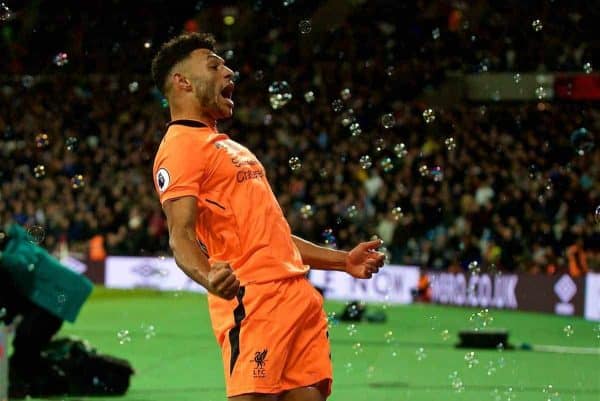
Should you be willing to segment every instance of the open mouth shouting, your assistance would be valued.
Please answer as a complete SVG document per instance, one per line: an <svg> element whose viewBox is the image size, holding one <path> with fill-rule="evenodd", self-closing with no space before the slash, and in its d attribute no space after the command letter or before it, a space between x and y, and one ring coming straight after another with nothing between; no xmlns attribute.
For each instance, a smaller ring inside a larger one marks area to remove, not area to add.
<svg viewBox="0 0 600 401"><path fill-rule="evenodd" d="M233 107L234 103L232 99L232 97L234 89L234 85L231 81L228 85L223 88L221 92L221 96L224 100L228 104Z"/></svg>

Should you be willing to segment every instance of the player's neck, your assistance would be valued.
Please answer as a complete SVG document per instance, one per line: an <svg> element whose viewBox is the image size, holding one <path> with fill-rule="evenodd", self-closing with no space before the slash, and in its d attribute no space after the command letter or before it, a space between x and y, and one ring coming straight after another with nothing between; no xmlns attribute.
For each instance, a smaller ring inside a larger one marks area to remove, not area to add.
<svg viewBox="0 0 600 401"><path fill-rule="evenodd" d="M216 131L217 129L217 121L213 118L202 112L202 110L197 109L189 110L191 109L172 107L171 110L171 121L180 120L191 120L200 121L208 127Z"/></svg>

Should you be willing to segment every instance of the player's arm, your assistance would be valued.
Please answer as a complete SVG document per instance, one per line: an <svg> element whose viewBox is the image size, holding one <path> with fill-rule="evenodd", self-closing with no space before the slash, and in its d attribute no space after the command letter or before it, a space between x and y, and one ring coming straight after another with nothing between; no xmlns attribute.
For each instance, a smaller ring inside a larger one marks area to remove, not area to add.
<svg viewBox="0 0 600 401"><path fill-rule="evenodd" d="M166 200L163 204L163 209L166 215L169 232L169 244L173 252L176 263L185 274L214 294L226 299L234 298L239 288L240 283L227 262L218 262L211 266L207 258L201 250L197 242L195 226L198 211L196 198L192 196L184 196L176 199Z"/></svg>
<svg viewBox="0 0 600 401"><path fill-rule="evenodd" d="M350 251L346 251L336 250L320 246L293 235L291 236L301 255L303 263L308 265L315 269L344 271L356 278L371 278L372 274L377 273L383 265L384 259L384 254L376 250L382 243L380 239L372 241L360 243Z"/></svg>

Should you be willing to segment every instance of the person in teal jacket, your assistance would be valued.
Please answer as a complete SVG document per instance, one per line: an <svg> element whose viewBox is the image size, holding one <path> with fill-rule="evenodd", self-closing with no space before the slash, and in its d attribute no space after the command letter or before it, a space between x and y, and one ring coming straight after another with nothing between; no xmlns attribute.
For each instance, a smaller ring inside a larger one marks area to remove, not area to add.
<svg viewBox="0 0 600 401"><path fill-rule="evenodd" d="M92 283L85 277L72 271L64 266L44 249L34 243L28 234L21 226L14 224L8 227L6 231L0 231L0 319L9 324L20 314L21 320L16 329L13 344L13 352L9 361L10 381L9 394L16 399L27 395L42 395L61 394L65 392L67 384L66 378L52 366L46 366L40 353L58 331L64 321L74 322L80 310L92 291Z"/></svg>

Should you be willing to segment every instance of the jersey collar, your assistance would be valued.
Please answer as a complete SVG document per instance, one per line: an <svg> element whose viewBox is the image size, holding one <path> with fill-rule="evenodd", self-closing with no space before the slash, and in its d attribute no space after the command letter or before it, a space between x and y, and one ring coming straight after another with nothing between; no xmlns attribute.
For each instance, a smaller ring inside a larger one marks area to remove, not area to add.
<svg viewBox="0 0 600 401"><path fill-rule="evenodd" d="M205 124L201 122L196 120L182 119L177 119L179 120L174 120L167 123L166 126L167 130L170 126L175 125L181 125L194 128L207 128L209 127Z"/></svg>

